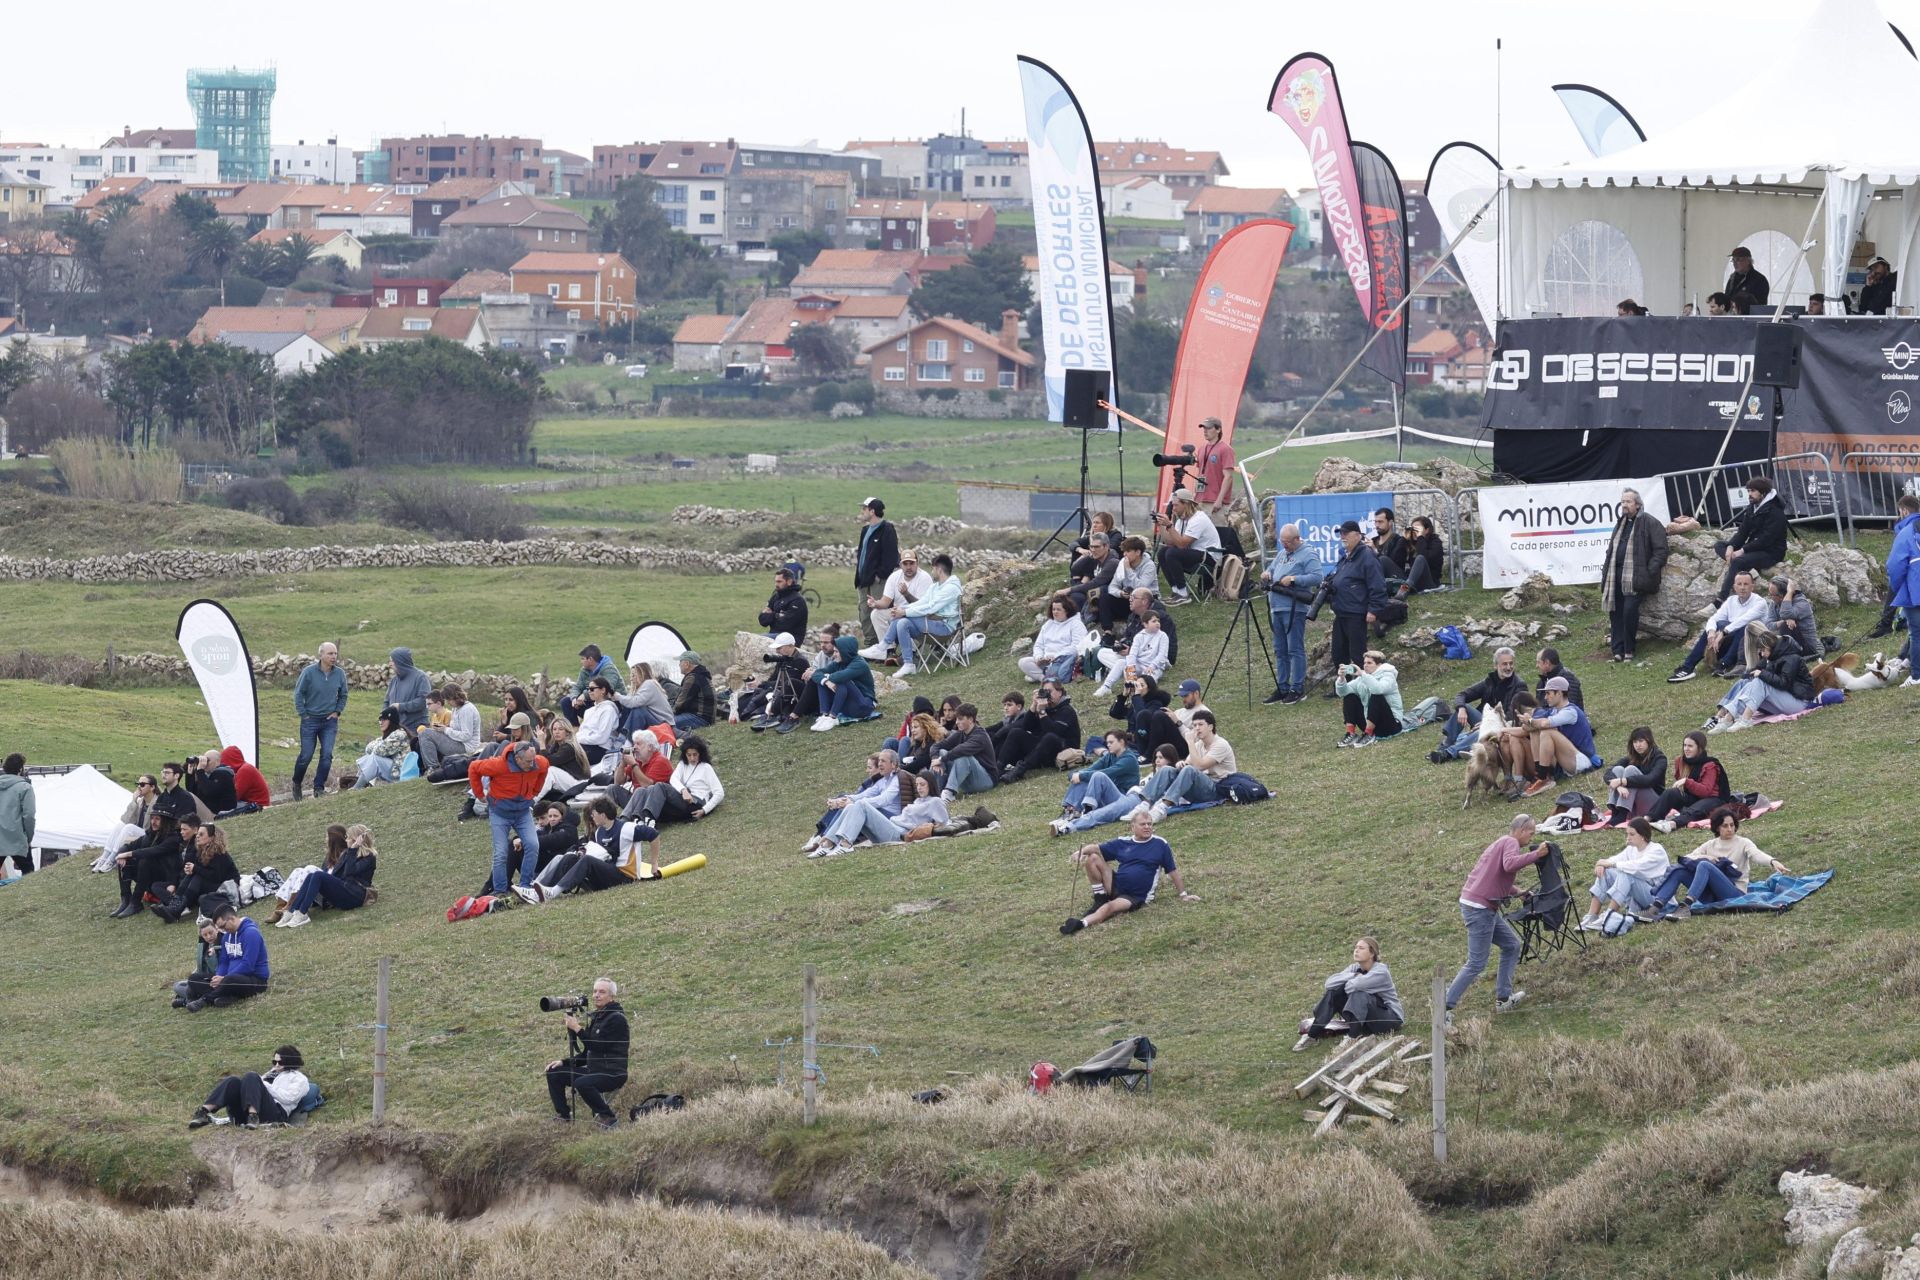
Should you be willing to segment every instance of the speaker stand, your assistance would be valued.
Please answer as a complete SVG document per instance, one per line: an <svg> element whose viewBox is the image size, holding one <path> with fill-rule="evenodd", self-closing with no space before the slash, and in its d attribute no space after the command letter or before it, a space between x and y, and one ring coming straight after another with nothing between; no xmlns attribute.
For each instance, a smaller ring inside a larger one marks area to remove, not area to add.
<svg viewBox="0 0 1920 1280"><path fill-rule="evenodd" d="M1030 563L1036 562L1056 541L1060 540L1070 524L1074 526L1078 534L1085 534L1090 528L1090 515L1087 508L1088 479L1089 475L1088 442L1089 430L1077 427L1080 437L1080 455L1078 505L1029 556ZM1071 565L1071 544L1068 544Z"/></svg>

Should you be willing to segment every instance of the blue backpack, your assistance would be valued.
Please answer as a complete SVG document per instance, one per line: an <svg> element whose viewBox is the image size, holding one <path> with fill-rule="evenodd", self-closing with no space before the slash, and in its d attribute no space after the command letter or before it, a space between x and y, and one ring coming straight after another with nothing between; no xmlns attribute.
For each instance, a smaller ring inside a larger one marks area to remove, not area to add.
<svg viewBox="0 0 1920 1280"><path fill-rule="evenodd" d="M1260 781L1243 772L1233 772L1216 783L1216 793L1230 803L1241 804L1257 803L1271 798L1271 793Z"/></svg>
<svg viewBox="0 0 1920 1280"><path fill-rule="evenodd" d="M1465 660L1473 658L1472 651L1466 639L1457 626L1444 626L1435 631L1435 639L1439 641L1442 647L1442 657L1451 660Z"/></svg>

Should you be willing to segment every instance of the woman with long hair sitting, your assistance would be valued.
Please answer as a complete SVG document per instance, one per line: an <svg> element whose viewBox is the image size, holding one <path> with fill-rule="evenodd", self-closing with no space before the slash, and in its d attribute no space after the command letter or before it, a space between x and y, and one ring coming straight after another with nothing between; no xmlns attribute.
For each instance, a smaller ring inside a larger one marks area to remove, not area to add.
<svg viewBox="0 0 1920 1280"><path fill-rule="evenodd" d="M306 878L318 871L333 872L347 848L347 826L340 824L330 824L325 831L325 852L321 865L307 864L294 869L285 879L275 895L277 903L266 923L276 926L288 911L288 905L299 892Z"/></svg>
<svg viewBox="0 0 1920 1280"><path fill-rule="evenodd" d="M916 713L911 718L899 749L899 769L910 774L922 774L933 762L935 750L948 733L932 713Z"/></svg>
<svg viewBox="0 0 1920 1280"><path fill-rule="evenodd" d="M1645 908L1652 899L1655 889L1669 873L1669 857L1663 846L1653 840L1653 826L1643 817L1628 819L1625 828L1626 846L1618 853L1595 863L1595 879L1590 889L1589 908L1579 924L1583 930L1599 930L1608 911L1626 913Z"/></svg>
<svg viewBox="0 0 1920 1280"><path fill-rule="evenodd" d="M345 849L331 870L317 871L307 876L283 917L276 922L277 927L296 928L310 923L312 909L318 901L337 910L352 910L362 906L374 896L373 881L378 858L371 829L362 823L347 827Z"/></svg>
<svg viewBox="0 0 1920 1280"><path fill-rule="evenodd" d="M1612 765L1606 775L1608 815L1607 825L1622 826L1630 818L1646 814L1666 787L1668 760L1657 744L1650 726L1638 726L1630 731L1626 754Z"/></svg>
<svg viewBox="0 0 1920 1280"><path fill-rule="evenodd" d="M1301 1021L1300 1036L1292 1050L1302 1052L1316 1039L1338 1035L1357 1037L1397 1032L1404 1023L1404 1011L1389 969L1381 959L1379 942L1370 936L1357 939L1353 951L1353 963L1325 979L1322 994L1313 1013Z"/></svg>
<svg viewBox="0 0 1920 1280"><path fill-rule="evenodd" d="M1705 817L1731 797L1732 791L1725 768L1709 752L1705 733L1697 730L1684 735L1681 757L1673 771L1675 784L1660 795L1644 816L1658 830L1667 833Z"/></svg>
<svg viewBox="0 0 1920 1280"><path fill-rule="evenodd" d="M191 846L182 845L180 876L177 881L153 888L154 896L161 900L151 908L153 914L164 922L171 923L194 911L203 896L215 892L230 881L237 884L241 875L229 853L226 834L213 823L201 825Z"/></svg>
<svg viewBox="0 0 1920 1280"><path fill-rule="evenodd" d="M158 884L176 882L180 876L182 842L177 821L171 815L156 809L149 813L146 832L142 839L123 847L115 859L121 888L121 902L108 918L127 918L141 913L143 898Z"/></svg>
<svg viewBox="0 0 1920 1280"><path fill-rule="evenodd" d="M296 1046L284 1045L274 1051L270 1070L264 1074L252 1072L239 1076L225 1076L215 1085L206 1102L198 1106L187 1124L190 1129L198 1129L214 1123L216 1113L224 1109L232 1122L244 1128L255 1128L262 1124L287 1124L298 1111L310 1087L310 1081L303 1071L303 1059Z"/></svg>
<svg viewBox="0 0 1920 1280"><path fill-rule="evenodd" d="M630 737L633 732L673 721L671 704L649 663L643 661L631 664L626 691L614 695L614 701L622 710L621 729Z"/></svg>
<svg viewBox="0 0 1920 1280"><path fill-rule="evenodd" d="M1733 808L1724 805L1708 816L1713 837L1697 847L1674 867L1654 891L1645 918L1687 918L1691 913L1690 906L1673 907L1679 890L1685 887L1693 906L1729 900L1748 893L1750 872L1755 865L1768 869L1769 873L1793 874L1784 863L1760 850L1749 838L1739 834L1740 818Z"/></svg>
<svg viewBox="0 0 1920 1280"><path fill-rule="evenodd" d="M1402 599L1413 593L1433 590L1443 583L1445 546L1432 519L1421 514L1410 520L1408 542L1408 560L1406 580L1396 593Z"/></svg>
<svg viewBox="0 0 1920 1280"><path fill-rule="evenodd" d="M407 731L403 726L401 712L390 706L382 709L379 719L379 735L368 743L365 753L357 761L355 778L348 786L353 790L396 781L403 761L414 748Z"/></svg>
<svg viewBox="0 0 1920 1280"><path fill-rule="evenodd" d="M643 794L638 817L648 825L657 829L669 821L695 821L712 812L724 799L725 791L711 762L711 754L705 739L697 734L691 734L680 743L680 759L666 783L653 785Z"/></svg>

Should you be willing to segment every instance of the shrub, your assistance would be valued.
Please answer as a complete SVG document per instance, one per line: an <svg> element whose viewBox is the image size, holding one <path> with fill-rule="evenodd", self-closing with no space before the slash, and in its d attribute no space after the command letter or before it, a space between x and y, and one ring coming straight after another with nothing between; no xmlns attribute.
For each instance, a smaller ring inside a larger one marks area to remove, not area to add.
<svg viewBox="0 0 1920 1280"><path fill-rule="evenodd" d="M339 484L315 487L304 495L305 512L308 522L315 524L328 524L349 522L357 516L361 498L358 484L348 481Z"/></svg>
<svg viewBox="0 0 1920 1280"><path fill-rule="evenodd" d="M228 275L225 284L226 305L234 307L257 307L268 286L263 282L246 275Z"/></svg>
<svg viewBox="0 0 1920 1280"><path fill-rule="evenodd" d="M825 382L815 387L811 395L811 407L816 412L828 412L845 398L844 388L838 382Z"/></svg>
<svg viewBox="0 0 1920 1280"><path fill-rule="evenodd" d="M245 477L228 484L223 496L228 508L267 516L284 525L299 525L307 522L306 510L300 496L283 480L276 477L263 478Z"/></svg>
<svg viewBox="0 0 1920 1280"><path fill-rule="evenodd" d="M72 496L122 502L180 502L185 482L179 456L168 447L135 452L112 440L63 438L52 443L47 451Z"/></svg>
<svg viewBox="0 0 1920 1280"><path fill-rule="evenodd" d="M875 388L870 380L863 378L857 378L844 384L842 398L845 402L853 404L870 411L875 403L876 395Z"/></svg>
<svg viewBox="0 0 1920 1280"><path fill-rule="evenodd" d="M490 541L512 541L524 538L531 510L498 490L480 486L464 485L449 480L430 478L395 482L384 491L383 514L388 523L463 540Z"/></svg>

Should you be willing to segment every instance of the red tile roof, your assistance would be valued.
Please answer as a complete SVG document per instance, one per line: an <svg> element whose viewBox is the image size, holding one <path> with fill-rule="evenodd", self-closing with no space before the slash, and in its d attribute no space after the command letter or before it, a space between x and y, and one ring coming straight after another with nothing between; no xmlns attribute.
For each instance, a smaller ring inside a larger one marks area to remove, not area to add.
<svg viewBox="0 0 1920 1280"><path fill-rule="evenodd" d="M924 220L927 206L923 200L896 200L876 199L855 199L849 203L847 213L849 217L871 218L914 219Z"/></svg>
<svg viewBox="0 0 1920 1280"><path fill-rule="evenodd" d="M939 201L933 204L929 212L929 219L951 221L970 221L982 218L991 210L991 206L984 202L961 200L959 201Z"/></svg>
<svg viewBox="0 0 1920 1280"><path fill-rule="evenodd" d="M368 320L369 312L363 308L320 307L213 307L203 314L189 335L189 341L203 342L218 339L223 333L234 332L311 333L318 337L331 337L354 328Z"/></svg>
<svg viewBox="0 0 1920 1280"><path fill-rule="evenodd" d="M598 274L601 269L616 264L627 269L631 273L631 267L619 254L600 254L588 252L535 251L529 253L512 265L511 272L582 274Z"/></svg>
<svg viewBox="0 0 1920 1280"><path fill-rule="evenodd" d="M442 294L442 302L452 300L478 299L484 294L496 294L512 292L509 274L504 272L482 269L467 272Z"/></svg>
<svg viewBox="0 0 1920 1280"><path fill-rule="evenodd" d="M446 308L393 306L375 309L368 315L359 335L362 341L418 340L431 336L462 343L468 341L479 316L478 308ZM410 321L428 320L431 326L424 330L408 328L406 323Z"/></svg>
<svg viewBox="0 0 1920 1280"><path fill-rule="evenodd" d="M1284 189L1240 188L1209 186L1197 191L1186 206L1186 213L1241 214L1270 214L1287 199Z"/></svg>
<svg viewBox="0 0 1920 1280"><path fill-rule="evenodd" d="M850 269L808 267L802 270L793 281L794 286L806 289L830 290L834 288L890 288L897 284L904 271L897 268Z"/></svg>
<svg viewBox="0 0 1920 1280"><path fill-rule="evenodd" d="M837 305L831 310L834 319L890 319L905 315L911 302L907 295L881 295L877 296L853 296L834 299Z"/></svg>
<svg viewBox="0 0 1920 1280"><path fill-rule="evenodd" d="M151 185L151 179L137 175L116 175L105 179L74 202L74 209L83 210L96 208L109 199L119 196L136 196Z"/></svg>
<svg viewBox="0 0 1920 1280"><path fill-rule="evenodd" d="M908 332L915 335L930 327L942 328L961 338L969 340L981 347L1025 367L1033 367L1036 363L1033 356L1016 348L1007 347L996 337L973 325L949 316L942 316L921 322ZM899 340L897 334L869 345L862 350L868 354L890 346Z"/></svg>
<svg viewBox="0 0 1920 1280"><path fill-rule="evenodd" d="M217 210L222 216L233 217L269 215L279 209L296 188L288 184L252 183L241 187L231 196L216 198L214 202Z"/></svg>
<svg viewBox="0 0 1920 1280"><path fill-rule="evenodd" d="M449 215L441 224L443 228L528 227L586 232L590 228L586 220L559 205L530 197L513 196L500 199L484 201Z"/></svg>
<svg viewBox="0 0 1920 1280"><path fill-rule="evenodd" d="M1226 168L1218 151L1187 151L1168 147L1164 141L1142 141L1096 142L1095 147L1098 166L1104 174L1135 170L1155 172L1206 174L1219 166L1219 172L1226 173Z"/></svg>
<svg viewBox="0 0 1920 1280"><path fill-rule="evenodd" d="M660 143L651 164L645 170L645 176L658 180L669 178L679 179L705 177L713 179L732 172L738 153L737 144L728 142L671 140ZM702 164L716 164L725 166L721 174L701 174Z"/></svg>
<svg viewBox="0 0 1920 1280"><path fill-rule="evenodd" d="M249 242L271 245L278 245L297 235L304 237L311 245L320 246L352 233L343 228L269 228L261 230L249 238Z"/></svg>
<svg viewBox="0 0 1920 1280"><path fill-rule="evenodd" d="M724 341L735 323L741 317L719 314L688 315L676 330L672 340L676 344L716 345Z"/></svg>
<svg viewBox="0 0 1920 1280"><path fill-rule="evenodd" d="M481 177L444 178L411 197L415 200L462 200L481 201L491 197L507 180Z"/></svg>

